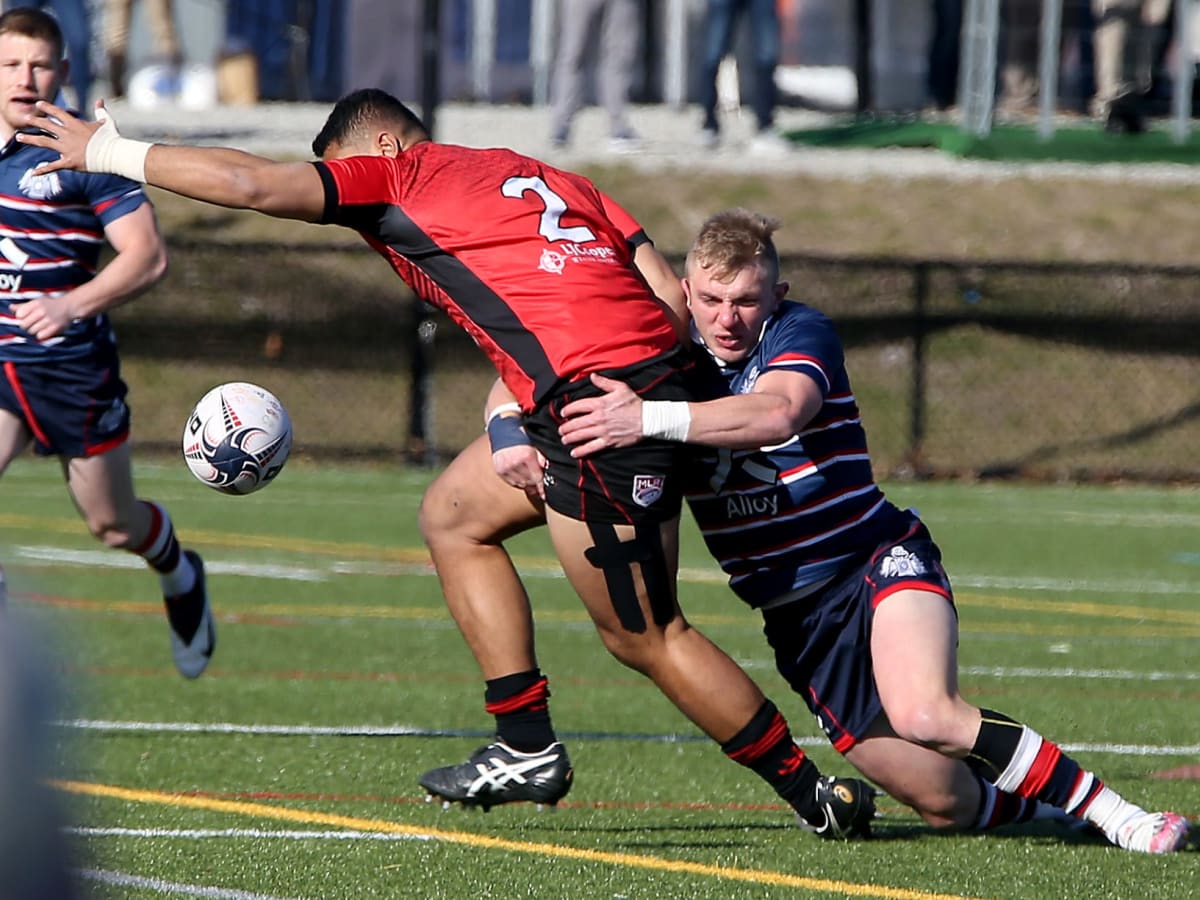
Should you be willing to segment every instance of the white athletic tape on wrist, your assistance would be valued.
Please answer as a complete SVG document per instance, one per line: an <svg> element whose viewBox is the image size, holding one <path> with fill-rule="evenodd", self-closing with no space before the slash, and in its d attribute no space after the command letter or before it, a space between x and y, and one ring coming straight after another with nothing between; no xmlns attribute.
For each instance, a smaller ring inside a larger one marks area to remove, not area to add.
<svg viewBox="0 0 1200 900"><path fill-rule="evenodd" d="M92 135L86 146L86 164L88 171L95 173L105 173L118 175L145 184L145 158L152 144L121 137L114 122L104 108L97 110L97 117L102 123L101 128Z"/></svg>
<svg viewBox="0 0 1200 900"><path fill-rule="evenodd" d="M491 423L495 418L505 413L514 413L521 414L522 410L519 404L515 402L509 402L500 404L490 411L485 418L485 427Z"/></svg>
<svg viewBox="0 0 1200 900"><path fill-rule="evenodd" d="M684 401L644 401L642 405L642 433L644 437L680 442L685 442L690 428L691 416L689 404Z"/></svg>

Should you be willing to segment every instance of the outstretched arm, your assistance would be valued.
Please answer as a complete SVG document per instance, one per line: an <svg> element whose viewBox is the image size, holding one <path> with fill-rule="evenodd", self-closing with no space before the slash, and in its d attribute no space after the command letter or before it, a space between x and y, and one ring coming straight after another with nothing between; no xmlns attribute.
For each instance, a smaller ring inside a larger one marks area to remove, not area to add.
<svg viewBox="0 0 1200 900"><path fill-rule="evenodd" d="M609 447L627 447L646 437L737 449L747 449L783 443L799 432L819 411L824 401L817 383L805 374L770 370L759 377L753 391L702 402L664 401L645 402L622 382L592 374L593 383L605 392L602 396L572 401L561 410L566 419L560 427L560 435L577 459Z"/></svg>
<svg viewBox="0 0 1200 900"><path fill-rule="evenodd" d="M101 103L97 104L97 122L86 122L48 101L38 101L26 124L42 129L45 133L18 132L17 141L59 151L61 159L45 164L40 171L65 169L122 175L191 198L226 207L255 210L274 217L318 221L324 209L324 189L316 169L307 162L283 163L233 149L148 144L121 137Z"/></svg>

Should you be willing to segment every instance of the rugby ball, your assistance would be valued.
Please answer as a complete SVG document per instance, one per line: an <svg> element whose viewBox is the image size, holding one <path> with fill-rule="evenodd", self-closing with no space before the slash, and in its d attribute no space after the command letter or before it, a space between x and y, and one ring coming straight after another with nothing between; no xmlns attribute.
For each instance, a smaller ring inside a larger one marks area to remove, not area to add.
<svg viewBox="0 0 1200 900"><path fill-rule="evenodd" d="M200 399L189 416L184 430L182 444L184 458L192 474L203 483L223 493L241 495L259 490L277 477L288 458L292 444L292 425L287 411L274 394L258 385L242 382L231 382L214 387Z"/></svg>

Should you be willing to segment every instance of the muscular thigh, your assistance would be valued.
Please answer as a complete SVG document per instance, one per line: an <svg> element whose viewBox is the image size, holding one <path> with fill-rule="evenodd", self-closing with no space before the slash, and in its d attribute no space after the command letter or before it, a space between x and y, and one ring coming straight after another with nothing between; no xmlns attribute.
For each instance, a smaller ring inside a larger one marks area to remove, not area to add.
<svg viewBox="0 0 1200 900"><path fill-rule="evenodd" d="M679 620L679 610L675 597L675 578L678 561L678 520L662 523L645 523L640 526L582 522L548 510L547 520L556 553L570 582L583 601L593 621L602 632L623 637L660 634L666 626Z"/></svg>
<svg viewBox="0 0 1200 900"><path fill-rule="evenodd" d="M525 492L506 484L493 469L490 445L486 435L481 435L460 453L428 487L422 500L420 515L422 530L428 540L451 534L480 542L498 542L526 530L544 524L545 518L541 503L531 500Z"/></svg>

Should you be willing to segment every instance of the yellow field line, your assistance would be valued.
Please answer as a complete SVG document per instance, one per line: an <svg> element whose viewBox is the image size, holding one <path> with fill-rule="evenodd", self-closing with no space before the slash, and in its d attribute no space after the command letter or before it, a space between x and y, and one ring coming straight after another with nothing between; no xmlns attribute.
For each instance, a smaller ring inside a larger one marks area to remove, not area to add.
<svg viewBox="0 0 1200 900"><path fill-rule="evenodd" d="M751 883L798 888L815 892L893 900L974 900L958 895L806 877L773 871L733 868L647 856L591 850L555 844L518 841L479 834L406 825L385 820L354 817L274 806L266 804L198 797L76 781L57 780L50 784L68 793L123 800L132 803L152 803L307 824L316 824L362 831L426 838L483 849L508 851L675 873L706 876Z"/></svg>

